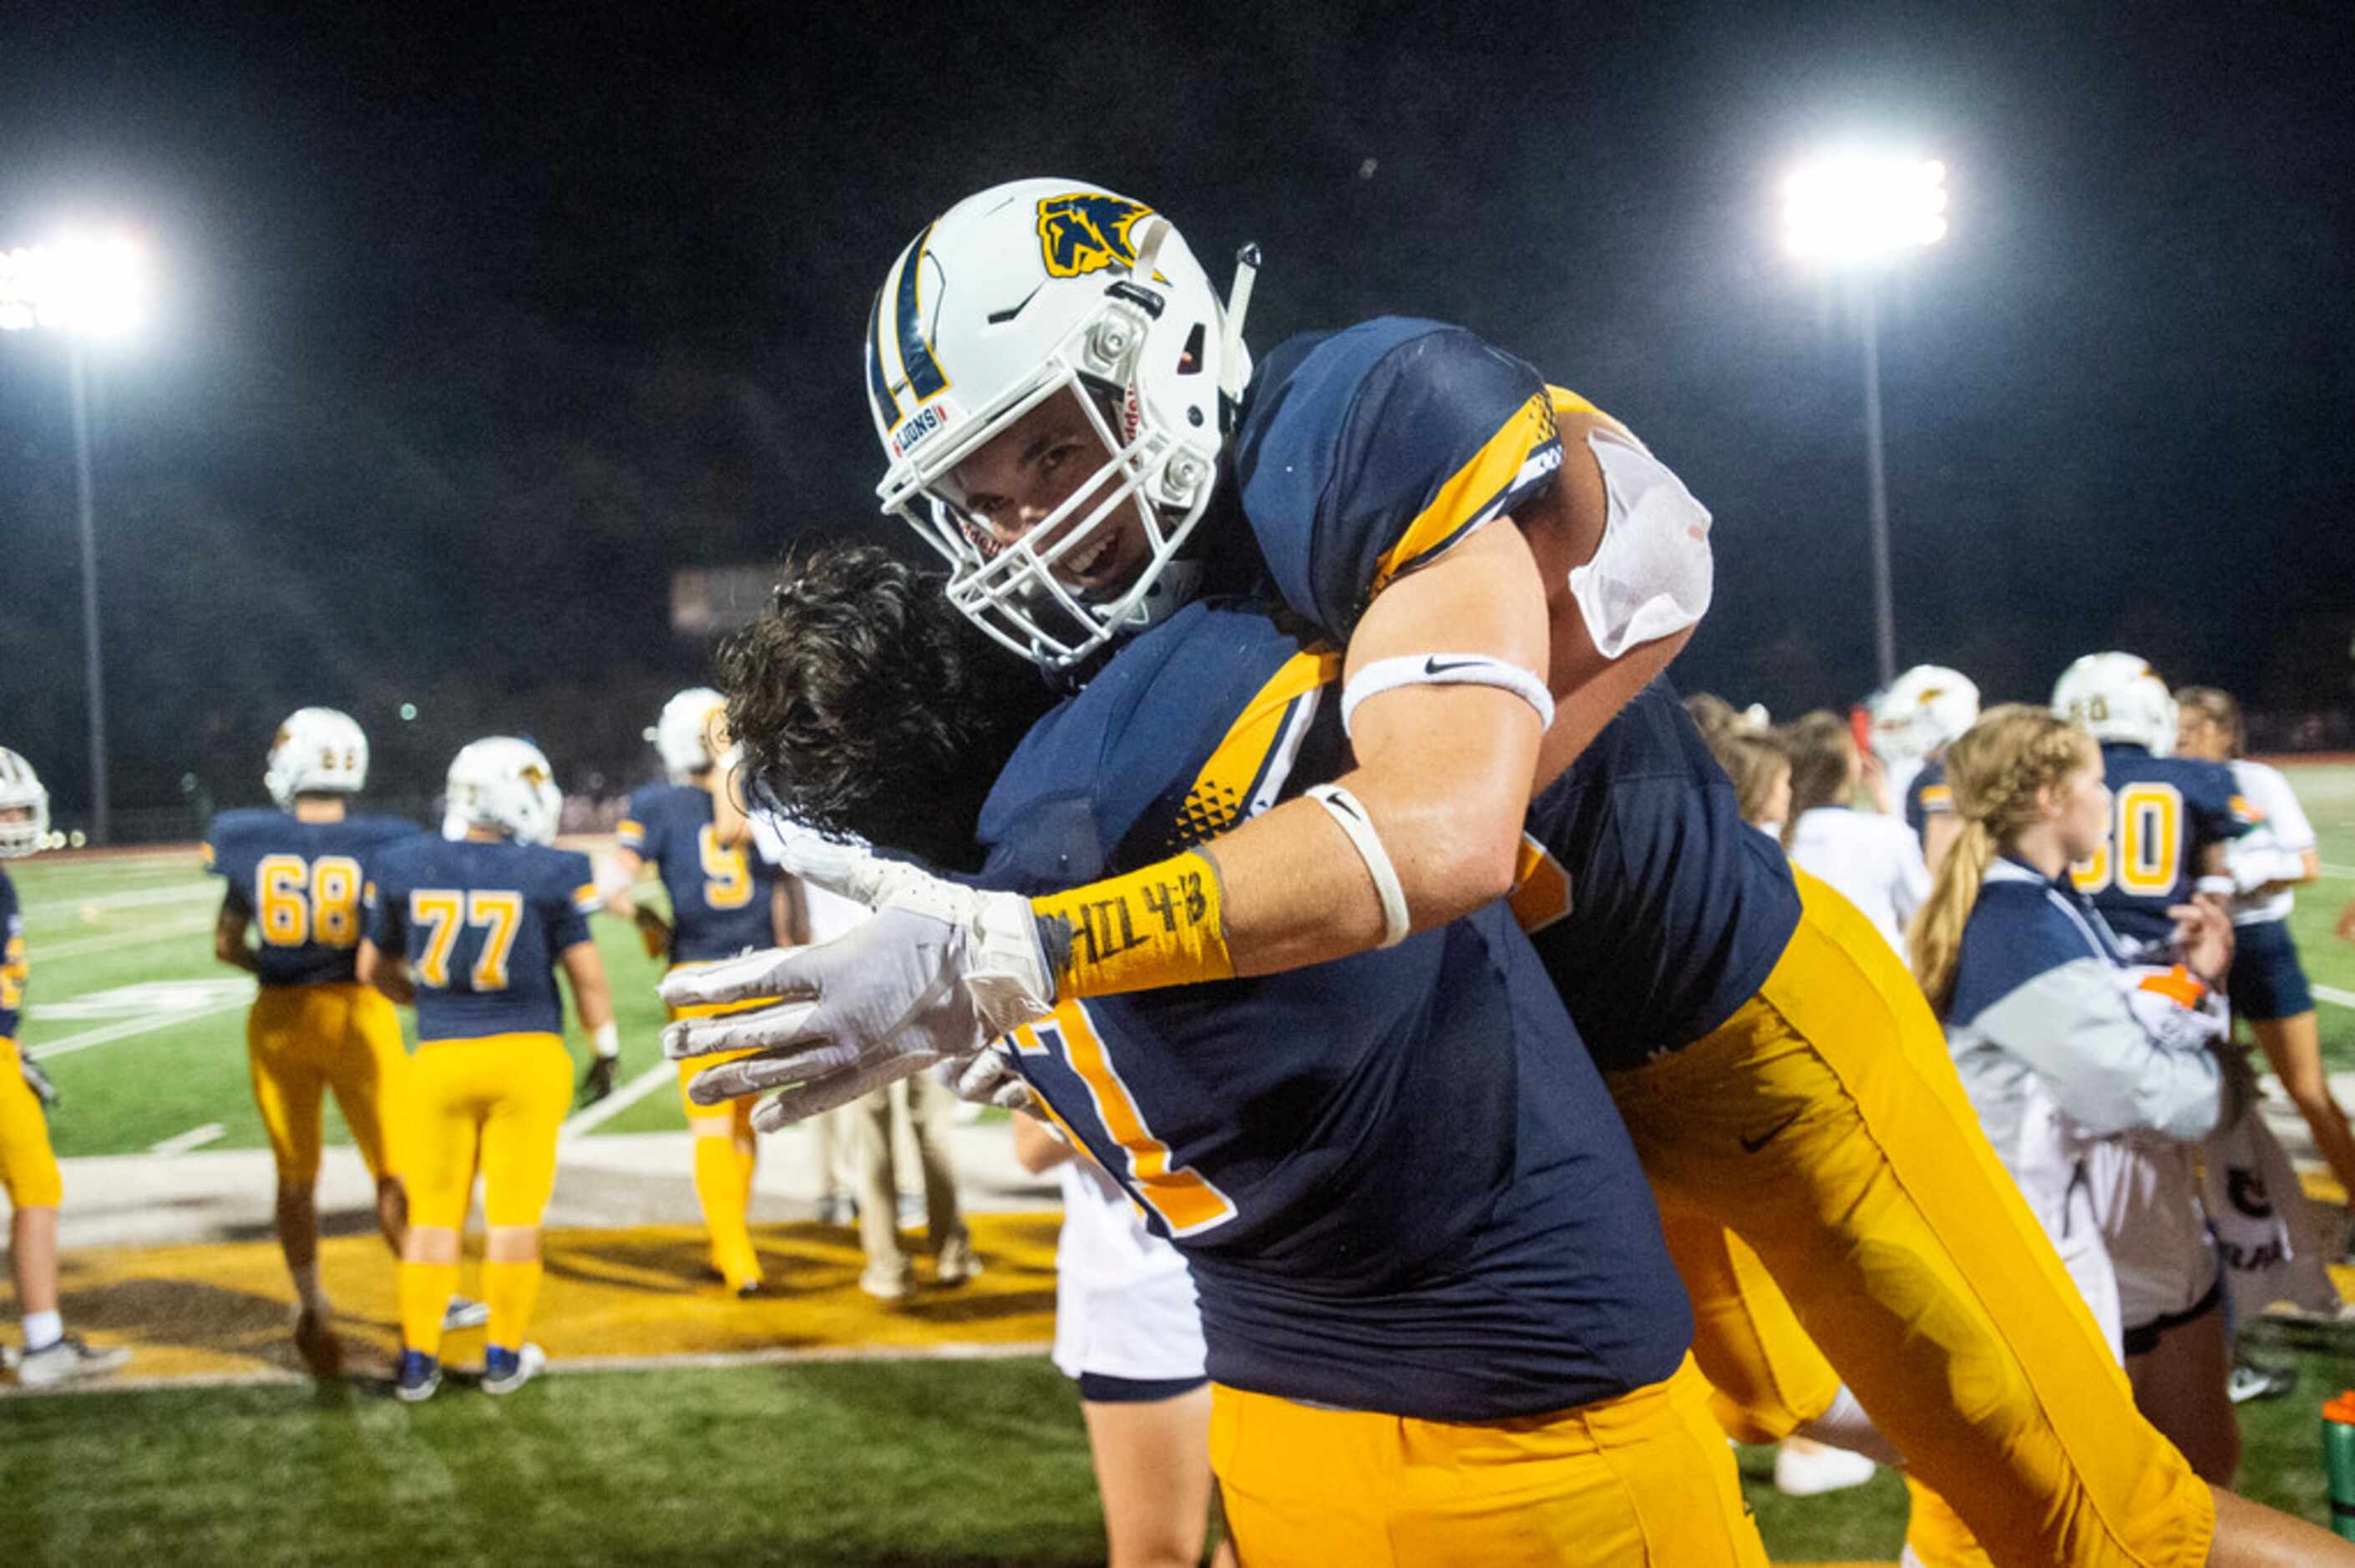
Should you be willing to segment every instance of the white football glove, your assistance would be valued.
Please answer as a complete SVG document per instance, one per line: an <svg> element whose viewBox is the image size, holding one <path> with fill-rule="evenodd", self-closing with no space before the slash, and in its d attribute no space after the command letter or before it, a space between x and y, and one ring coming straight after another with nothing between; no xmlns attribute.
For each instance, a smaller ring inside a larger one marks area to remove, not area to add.
<svg viewBox="0 0 2355 1568"><path fill-rule="evenodd" d="M936 1081L964 1102L1013 1110L1032 1110L1038 1103L1033 1092L1015 1066L1007 1043L999 1040L971 1058L942 1060L931 1068Z"/></svg>
<svg viewBox="0 0 2355 1568"><path fill-rule="evenodd" d="M783 869L875 909L873 916L825 945L766 951L666 977L657 989L674 1007L776 997L779 1004L750 1012L673 1022L663 1033L665 1054L675 1060L749 1050L758 1054L710 1067L692 1081L689 1094L700 1105L780 1089L753 1113L756 1128L770 1133L939 1064L955 1063L959 1075L999 1036L1051 1011L1055 990L1028 899L1017 894L979 892L858 849L799 833L784 843Z"/></svg>

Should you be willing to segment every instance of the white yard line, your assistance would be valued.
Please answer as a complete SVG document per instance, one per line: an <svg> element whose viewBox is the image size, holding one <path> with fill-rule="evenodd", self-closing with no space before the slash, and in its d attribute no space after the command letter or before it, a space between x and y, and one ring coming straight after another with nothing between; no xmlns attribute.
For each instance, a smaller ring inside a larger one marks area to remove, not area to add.
<svg viewBox="0 0 2355 1568"><path fill-rule="evenodd" d="M605 1098L574 1114L562 1125L559 1139L565 1141L593 1130L659 1088L666 1082L677 1082L677 1067L666 1059L642 1072Z"/></svg>
<svg viewBox="0 0 2355 1568"><path fill-rule="evenodd" d="M215 923L212 916L202 916L190 920L180 920L143 932L95 937L63 942L41 941L28 947L28 956L36 964L89 953L132 948L188 935L211 928Z"/></svg>
<svg viewBox="0 0 2355 1568"><path fill-rule="evenodd" d="M2343 1007L2355 1008L2355 992L2316 982L2309 982L2310 990L2319 998Z"/></svg>
<svg viewBox="0 0 2355 1568"><path fill-rule="evenodd" d="M91 910L110 910L150 906L202 900L218 900L221 888L209 877L198 883L93 895L80 898L57 898L25 904L20 911L28 921L37 916Z"/></svg>
<svg viewBox="0 0 2355 1568"><path fill-rule="evenodd" d="M168 1158L190 1151L218 1140L226 1135L225 1126L218 1122L209 1122L152 1144L147 1152L153 1156Z"/></svg>
<svg viewBox="0 0 2355 1568"><path fill-rule="evenodd" d="M2343 866L2324 863L2319 866L2322 876L2327 878L2345 880L2355 880L2355 867Z"/></svg>
<svg viewBox="0 0 2355 1568"><path fill-rule="evenodd" d="M251 1000L250 994L208 1007L131 1020L37 1044L27 1041L27 1053L43 1062L125 1038L169 1028L249 1006Z"/></svg>

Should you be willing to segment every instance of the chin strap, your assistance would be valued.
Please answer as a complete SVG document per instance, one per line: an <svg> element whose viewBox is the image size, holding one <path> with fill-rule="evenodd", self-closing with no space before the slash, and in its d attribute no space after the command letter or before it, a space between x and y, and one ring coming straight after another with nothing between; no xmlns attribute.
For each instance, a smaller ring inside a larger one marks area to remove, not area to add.
<svg viewBox="0 0 2355 1568"><path fill-rule="evenodd" d="M1243 329L1257 272L1262 264L1262 253L1255 241L1244 244L1237 252L1235 275L1225 308L1222 345L1220 394L1231 402L1239 402L1250 378L1250 361L1243 342Z"/></svg>

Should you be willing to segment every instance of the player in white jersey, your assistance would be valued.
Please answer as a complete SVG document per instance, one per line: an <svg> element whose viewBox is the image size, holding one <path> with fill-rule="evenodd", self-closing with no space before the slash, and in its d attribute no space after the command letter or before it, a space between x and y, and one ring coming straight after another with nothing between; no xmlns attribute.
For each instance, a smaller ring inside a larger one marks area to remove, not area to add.
<svg viewBox="0 0 2355 1568"><path fill-rule="evenodd" d="M1052 1361L1078 1384L1105 1519L1111 1563L1199 1563L1214 1494L1209 1455L1210 1398L1199 1303L1183 1254L1148 1230L1116 1183L1046 1120L1019 1111L1013 1120L1017 1160L1034 1174L1054 1170L1061 1191L1065 1215L1057 1249L1057 1311ZM1232 1568L1232 1542L1222 1542L1212 1563Z"/></svg>
<svg viewBox="0 0 2355 1568"><path fill-rule="evenodd" d="M2318 879L2320 866L2317 837L2286 779L2277 769L2243 758L2245 734L2238 702L2219 688L2192 686L2175 694L2179 708L2177 755L2229 763L2236 789L2258 820L2254 831L2229 844L2227 865L2235 885L2232 914L2237 946L2228 988L2235 1018L2245 1021L2305 1121L2332 1173L2350 1194L2355 1194L2355 1140L2346 1113L2332 1095L2322 1062L2317 1011L2287 921L2295 902L2295 887Z"/></svg>

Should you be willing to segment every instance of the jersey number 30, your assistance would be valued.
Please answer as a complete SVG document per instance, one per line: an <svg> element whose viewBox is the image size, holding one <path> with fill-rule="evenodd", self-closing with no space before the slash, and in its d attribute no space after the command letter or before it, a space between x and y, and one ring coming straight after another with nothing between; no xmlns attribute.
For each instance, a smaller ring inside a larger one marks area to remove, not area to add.
<svg viewBox="0 0 2355 1568"><path fill-rule="evenodd" d="M2086 860L2072 865L2071 875L2077 888L2090 896L2114 885L2124 894L2139 896L2165 896L2176 887L2181 868L2183 809L2181 794L2174 785L2142 780L2126 786L2115 796L2115 817L2110 840Z"/></svg>

